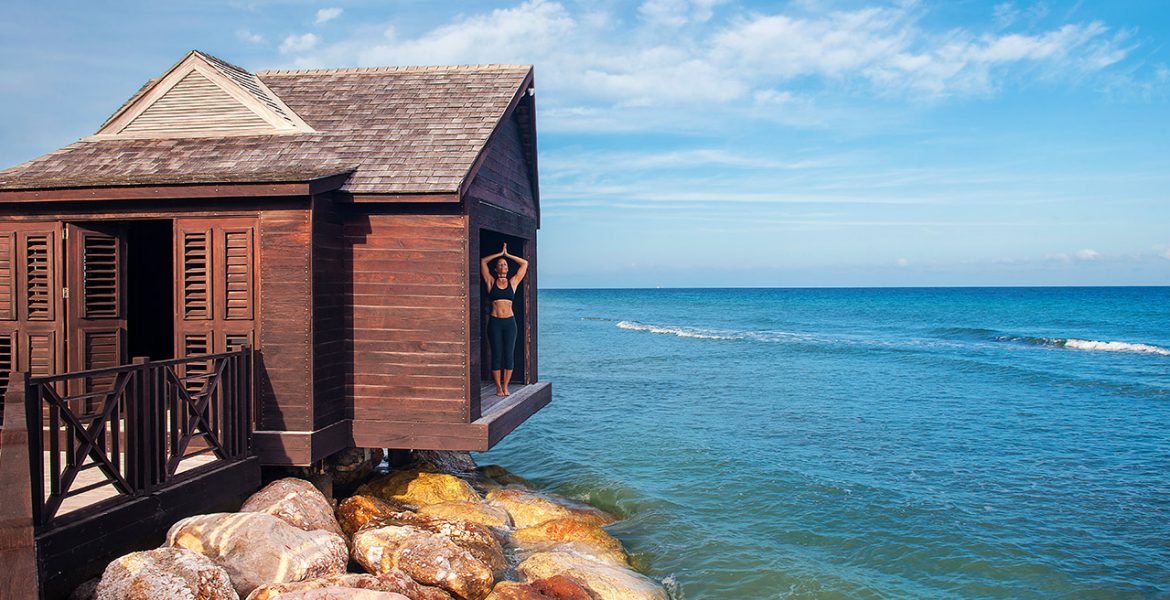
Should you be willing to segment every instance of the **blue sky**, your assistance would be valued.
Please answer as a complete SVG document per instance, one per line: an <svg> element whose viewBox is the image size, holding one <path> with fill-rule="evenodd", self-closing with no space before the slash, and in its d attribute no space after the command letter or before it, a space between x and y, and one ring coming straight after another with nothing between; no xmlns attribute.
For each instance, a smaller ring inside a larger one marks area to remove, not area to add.
<svg viewBox="0 0 1170 600"><path fill-rule="evenodd" d="M0 8L0 107L8 118L0 133L0 166L15 165L87 135L146 80L161 73L190 49L202 49L250 69L505 62L536 65L543 222L540 237L542 287L1170 284L1170 13L1161 2L1112 1L1082 2L737 2L709 0L466 2L239 1L233 2L24 2Z"/></svg>

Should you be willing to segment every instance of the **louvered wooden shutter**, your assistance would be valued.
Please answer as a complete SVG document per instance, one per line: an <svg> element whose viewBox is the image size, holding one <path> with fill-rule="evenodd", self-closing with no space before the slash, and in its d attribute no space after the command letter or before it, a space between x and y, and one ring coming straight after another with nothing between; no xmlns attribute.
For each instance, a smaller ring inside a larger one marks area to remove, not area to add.
<svg viewBox="0 0 1170 600"><path fill-rule="evenodd" d="M184 319L212 319L212 234L210 229L202 231L190 231L182 233L181 244L181 298L182 314Z"/></svg>
<svg viewBox="0 0 1170 600"><path fill-rule="evenodd" d="M223 233L225 282L224 317L228 319L244 319L249 320L253 318L253 283L252 228L245 229L225 229Z"/></svg>
<svg viewBox="0 0 1170 600"><path fill-rule="evenodd" d="M8 321L17 320L15 297L16 283L16 250L15 233L9 232L0 233L0 320Z"/></svg>
<svg viewBox="0 0 1170 600"><path fill-rule="evenodd" d="M82 293L83 317L93 319L119 317L121 312L121 289L120 285L121 271L120 242L115 236L87 233L82 236Z"/></svg>
<svg viewBox="0 0 1170 600"><path fill-rule="evenodd" d="M55 256L54 240L51 234L30 233L25 236L25 298L27 319L33 321L50 321L55 319L55 299L52 294L55 287L54 274Z"/></svg>

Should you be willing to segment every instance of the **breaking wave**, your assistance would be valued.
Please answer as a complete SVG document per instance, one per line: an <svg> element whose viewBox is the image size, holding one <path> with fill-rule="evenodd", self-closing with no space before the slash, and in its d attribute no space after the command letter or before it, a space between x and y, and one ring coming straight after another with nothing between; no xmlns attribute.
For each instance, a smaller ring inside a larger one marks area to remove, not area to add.
<svg viewBox="0 0 1170 600"><path fill-rule="evenodd" d="M1017 342L1052 347L1089 351L1124 352L1152 354L1170 356L1170 349L1148 344L1122 342L1116 341L1101 341L1072 338L1044 338L1005 336L998 336L995 341Z"/></svg>
<svg viewBox="0 0 1170 600"><path fill-rule="evenodd" d="M671 326L660 326L644 324L633 321L624 320L617 323L617 327L621 329L659 334L669 334L681 337L701 339L730 340L741 340L746 338L743 334L726 333L703 329Z"/></svg>

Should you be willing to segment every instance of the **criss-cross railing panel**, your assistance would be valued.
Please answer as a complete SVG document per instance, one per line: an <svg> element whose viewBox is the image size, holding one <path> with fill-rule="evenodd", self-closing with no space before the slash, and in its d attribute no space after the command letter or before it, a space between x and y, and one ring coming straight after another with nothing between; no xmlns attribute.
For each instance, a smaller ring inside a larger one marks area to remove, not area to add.
<svg viewBox="0 0 1170 600"><path fill-rule="evenodd" d="M138 360L133 365L26 379L28 431L42 431L43 436L30 435L30 455L39 472L33 474L34 517L41 527L52 523L67 499L104 488L103 498L140 496L159 488L178 475L184 460L205 454L217 461L236 461L248 457L252 409L252 353L248 347L240 351L153 362ZM69 384L78 380L108 382L100 389ZM83 390L91 390L73 395L63 394L60 390ZM93 469L96 476L81 475Z"/></svg>

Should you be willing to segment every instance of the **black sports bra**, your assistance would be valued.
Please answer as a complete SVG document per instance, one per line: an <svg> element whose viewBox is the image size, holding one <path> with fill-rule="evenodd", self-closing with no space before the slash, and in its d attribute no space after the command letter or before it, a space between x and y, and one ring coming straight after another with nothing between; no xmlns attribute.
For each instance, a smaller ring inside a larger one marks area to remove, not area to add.
<svg viewBox="0 0 1170 600"><path fill-rule="evenodd" d="M491 289L488 296L490 300L506 300L513 301L515 296L515 291L510 283L505 288L499 288L494 280L491 284Z"/></svg>

